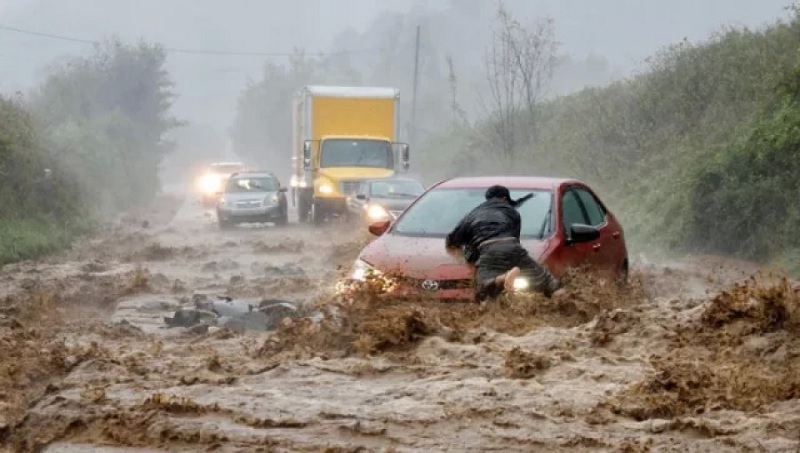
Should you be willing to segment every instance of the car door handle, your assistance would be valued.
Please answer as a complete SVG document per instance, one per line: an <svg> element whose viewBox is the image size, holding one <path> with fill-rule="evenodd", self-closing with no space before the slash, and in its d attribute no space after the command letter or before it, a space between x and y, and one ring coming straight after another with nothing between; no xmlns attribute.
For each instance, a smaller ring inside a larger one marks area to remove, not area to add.
<svg viewBox="0 0 800 453"><path fill-rule="evenodd" d="M612 237L616 239L618 239L620 236L620 232L618 231L616 231L612 233Z"/></svg>
<svg viewBox="0 0 800 453"><path fill-rule="evenodd" d="M594 244L592 248L593 248L594 251L599 251L601 249L602 245L603 244L598 243L596 244Z"/></svg>

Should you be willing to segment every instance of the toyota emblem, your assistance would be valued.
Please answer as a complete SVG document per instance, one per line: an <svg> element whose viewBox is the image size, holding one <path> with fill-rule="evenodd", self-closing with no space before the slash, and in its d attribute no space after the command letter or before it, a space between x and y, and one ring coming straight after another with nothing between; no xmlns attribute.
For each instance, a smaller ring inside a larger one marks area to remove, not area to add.
<svg viewBox="0 0 800 453"><path fill-rule="evenodd" d="M439 284L437 281L433 280L426 280L422 282L421 287L426 290L429 291L435 291L439 289Z"/></svg>

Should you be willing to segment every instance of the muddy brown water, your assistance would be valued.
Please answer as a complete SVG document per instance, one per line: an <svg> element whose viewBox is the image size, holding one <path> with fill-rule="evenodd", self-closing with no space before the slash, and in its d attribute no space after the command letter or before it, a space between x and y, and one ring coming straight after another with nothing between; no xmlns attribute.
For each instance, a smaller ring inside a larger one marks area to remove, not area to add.
<svg viewBox="0 0 800 453"><path fill-rule="evenodd" d="M797 451L800 434L800 397L797 289L792 282L764 279L734 287L758 270L752 265L714 257L691 257L667 264L638 263L633 288L624 293L597 282L576 282L566 301L505 301L489 308L442 306L433 302L389 303L366 300L347 305L326 296L342 268L350 265L366 236L350 227L334 225L324 235L305 225L217 230L213 217L190 200L171 198L146 211L124 217L107 231L60 257L3 267L0 282L0 449L7 451L90 452L179 451L398 451ZM270 333L165 329L163 318L189 302L194 292L228 294L242 299L279 298L332 309L337 316L318 325L298 320Z"/></svg>

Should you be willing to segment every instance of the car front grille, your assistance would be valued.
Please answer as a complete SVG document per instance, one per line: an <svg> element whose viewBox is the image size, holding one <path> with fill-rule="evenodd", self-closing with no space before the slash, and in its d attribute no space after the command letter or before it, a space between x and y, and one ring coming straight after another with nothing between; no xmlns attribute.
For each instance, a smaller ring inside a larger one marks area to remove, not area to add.
<svg viewBox="0 0 800 453"><path fill-rule="evenodd" d="M434 292L442 290L468 289L473 287L473 283L471 279L445 280L429 280L423 279L401 278L399 283L428 292Z"/></svg>
<svg viewBox="0 0 800 453"><path fill-rule="evenodd" d="M258 200L253 200L249 201L244 201L236 202L235 205L238 208L252 208L261 207L262 205L262 201Z"/></svg>
<svg viewBox="0 0 800 453"><path fill-rule="evenodd" d="M340 182L340 191L342 194L349 195L355 192L358 188L361 182L362 181L356 180L346 180Z"/></svg>

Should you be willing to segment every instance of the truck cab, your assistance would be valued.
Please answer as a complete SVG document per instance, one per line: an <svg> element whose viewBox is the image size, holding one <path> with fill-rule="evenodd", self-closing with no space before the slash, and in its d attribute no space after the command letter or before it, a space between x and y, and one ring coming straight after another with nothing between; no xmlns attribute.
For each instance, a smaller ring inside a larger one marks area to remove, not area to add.
<svg viewBox="0 0 800 453"><path fill-rule="evenodd" d="M396 142L398 93L396 89L331 87L306 87L296 98L294 122L296 150L303 152L293 154L294 167L291 184L301 223L310 221L317 225L334 216L349 216L346 201L363 180L390 177L409 168L409 148L407 144Z"/></svg>

